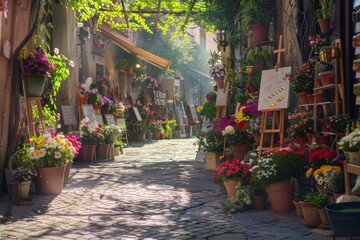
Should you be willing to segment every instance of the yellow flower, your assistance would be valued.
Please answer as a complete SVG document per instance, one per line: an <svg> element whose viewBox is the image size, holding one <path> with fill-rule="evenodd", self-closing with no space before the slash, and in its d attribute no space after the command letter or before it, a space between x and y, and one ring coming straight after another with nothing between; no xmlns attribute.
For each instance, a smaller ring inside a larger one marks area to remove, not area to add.
<svg viewBox="0 0 360 240"><path fill-rule="evenodd" d="M201 106L197 106L196 109L197 112L200 113L202 109Z"/></svg>
<svg viewBox="0 0 360 240"><path fill-rule="evenodd" d="M316 177L321 173L320 169L318 169L313 172L313 176Z"/></svg>
<svg viewBox="0 0 360 240"><path fill-rule="evenodd" d="M322 165L320 168L320 172L323 174L329 170L333 168L332 167L331 165Z"/></svg>
<svg viewBox="0 0 360 240"><path fill-rule="evenodd" d="M309 168L306 173L306 178L307 178L311 177L313 172L313 168Z"/></svg>
<svg viewBox="0 0 360 240"><path fill-rule="evenodd" d="M342 170L341 171L341 167L337 166L333 166L333 170L334 169L336 174L341 174Z"/></svg>
<svg viewBox="0 0 360 240"><path fill-rule="evenodd" d="M244 116L243 111L246 107L247 106L242 106L239 110L237 114L236 115L236 120L238 123L242 121L248 121L249 119L249 117L248 116Z"/></svg>

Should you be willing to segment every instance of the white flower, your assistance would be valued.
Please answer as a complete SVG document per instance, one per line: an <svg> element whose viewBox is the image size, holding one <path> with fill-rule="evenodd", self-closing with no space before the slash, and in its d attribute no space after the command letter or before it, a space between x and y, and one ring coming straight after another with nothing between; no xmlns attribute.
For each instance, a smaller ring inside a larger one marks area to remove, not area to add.
<svg viewBox="0 0 360 240"><path fill-rule="evenodd" d="M225 134L230 134L231 135L235 134L235 129L231 126L227 126L224 131L227 133Z"/></svg>
<svg viewBox="0 0 360 240"><path fill-rule="evenodd" d="M324 179L323 178L319 178L317 181L318 186L319 185L323 185L324 183Z"/></svg>
<svg viewBox="0 0 360 240"><path fill-rule="evenodd" d="M59 54L59 49L58 48L54 48L54 54L57 55Z"/></svg>
<svg viewBox="0 0 360 240"><path fill-rule="evenodd" d="M59 151L55 151L54 157L56 158L54 159L59 159L63 156L62 155Z"/></svg>
<svg viewBox="0 0 360 240"><path fill-rule="evenodd" d="M71 60L70 59L69 64L72 68L73 67L75 66L74 62Z"/></svg>

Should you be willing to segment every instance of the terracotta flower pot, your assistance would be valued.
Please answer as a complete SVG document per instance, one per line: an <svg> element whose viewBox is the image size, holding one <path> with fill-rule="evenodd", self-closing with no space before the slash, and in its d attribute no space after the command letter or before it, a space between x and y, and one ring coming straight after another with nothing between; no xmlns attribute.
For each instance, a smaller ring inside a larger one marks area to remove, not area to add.
<svg viewBox="0 0 360 240"><path fill-rule="evenodd" d="M299 100L300 104L309 104L309 102L307 96L309 93L307 92L301 92L296 94Z"/></svg>
<svg viewBox="0 0 360 240"><path fill-rule="evenodd" d="M326 19L320 19L319 21L319 25L321 33L323 33L324 34L329 32L330 30L330 19L328 18L324 18Z"/></svg>
<svg viewBox="0 0 360 240"><path fill-rule="evenodd" d="M56 167L38 168L36 169L37 173L37 177L35 180L36 192L41 195L48 195L61 194L63 187L64 179L65 167L64 165L62 166Z"/></svg>
<svg viewBox="0 0 360 240"><path fill-rule="evenodd" d="M306 133L307 141L308 144L311 145L313 137L314 137L314 133Z"/></svg>
<svg viewBox="0 0 360 240"><path fill-rule="evenodd" d="M160 140L161 134L161 132L159 131L153 131L153 134L152 139L155 140Z"/></svg>
<svg viewBox="0 0 360 240"><path fill-rule="evenodd" d="M95 162L96 160L96 156L95 149L96 146L92 144L82 144L81 148L80 148L78 156L74 159L74 161L84 163L88 163Z"/></svg>
<svg viewBox="0 0 360 240"><path fill-rule="evenodd" d="M224 181L224 183L227 193L229 199L233 199L236 195L237 189L236 191L236 186L239 182L239 180L228 180Z"/></svg>
<svg viewBox="0 0 360 240"><path fill-rule="evenodd" d="M314 93L314 98L317 103L322 103L326 101L325 93L324 92L320 92L318 93Z"/></svg>
<svg viewBox="0 0 360 240"><path fill-rule="evenodd" d="M296 202L298 201L293 200L293 203L295 207L297 216L303 218L303 215L301 202Z"/></svg>
<svg viewBox="0 0 360 240"><path fill-rule="evenodd" d="M235 159L243 160L245 156L250 149L251 148L247 145L232 145L232 150L234 158Z"/></svg>
<svg viewBox="0 0 360 240"><path fill-rule="evenodd" d="M65 164L64 180L64 186L68 183L70 172L70 170L72 166L72 162L67 162L69 163Z"/></svg>
<svg viewBox="0 0 360 240"><path fill-rule="evenodd" d="M293 203L292 203L294 192L294 188L290 181L282 181L284 182L280 182L272 184L271 184L265 187L265 189L271 204L273 212L276 213L289 213L293 208Z"/></svg>
<svg viewBox="0 0 360 240"><path fill-rule="evenodd" d="M314 102L314 94L310 94L306 95L306 96L310 105L311 104Z"/></svg>
<svg viewBox="0 0 360 240"><path fill-rule="evenodd" d="M303 145L308 143L308 139L307 139L306 135L304 136L296 136L295 138L295 142L299 144Z"/></svg>
<svg viewBox="0 0 360 240"><path fill-rule="evenodd" d="M317 78L315 78L314 81L314 87L317 88L324 86L322 84L321 78L319 77Z"/></svg>
<svg viewBox="0 0 360 240"><path fill-rule="evenodd" d="M328 216L325 209L320 209L318 208L317 210L321 221L321 225L322 227L326 227L330 228L330 224Z"/></svg>
<svg viewBox="0 0 360 240"><path fill-rule="evenodd" d="M252 31L253 35L253 42L256 43L265 42L269 40L269 24L267 23L263 24L257 24L250 26L250 30Z"/></svg>
<svg viewBox="0 0 360 240"><path fill-rule="evenodd" d="M316 136L317 142L319 145L327 145L328 147L330 140L330 136L328 135L324 135L326 136Z"/></svg>
<svg viewBox="0 0 360 240"><path fill-rule="evenodd" d="M266 197L263 193L263 195L254 195L253 198L253 205L255 209L256 210L261 211L266 209Z"/></svg>
<svg viewBox="0 0 360 240"><path fill-rule="evenodd" d="M335 72L333 71L326 71L319 73L319 75L320 79L321 77L322 85L325 86L329 85L334 84L335 80Z"/></svg>
<svg viewBox="0 0 360 240"><path fill-rule="evenodd" d="M110 148L110 144L98 144L100 145L96 145L96 154L97 158L103 159L107 159L109 158Z"/></svg>
<svg viewBox="0 0 360 240"><path fill-rule="evenodd" d="M302 202L302 208L304 219L304 225L307 226L311 226L315 227L319 225L321 222L321 220L318 212L316 206L315 208L314 203L308 202Z"/></svg>
<svg viewBox="0 0 360 240"><path fill-rule="evenodd" d="M87 96L80 96L79 99L79 103L80 105L87 104L88 98Z"/></svg>

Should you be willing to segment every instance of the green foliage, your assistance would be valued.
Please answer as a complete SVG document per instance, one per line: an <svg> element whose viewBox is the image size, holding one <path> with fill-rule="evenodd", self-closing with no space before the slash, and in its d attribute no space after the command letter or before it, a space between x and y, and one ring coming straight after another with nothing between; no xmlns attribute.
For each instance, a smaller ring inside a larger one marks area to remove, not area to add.
<svg viewBox="0 0 360 240"><path fill-rule="evenodd" d="M290 180L291 183L294 187L294 201L298 202L302 200L302 194L301 190L300 185L297 179L293 177L292 176Z"/></svg>
<svg viewBox="0 0 360 240"><path fill-rule="evenodd" d="M313 198L314 202L314 203L316 207L321 209L325 209L325 207L329 204L330 204L329 198L327 193L325 192L320 192L316 194L315 193L314 200Z"/></svg>
<svg viewBox="0 0 360 240"><path fill-rule="evenodd" d="M275 14L275 10L273 6L269 7L265 5L265 0L241 0L242 18L243 24L246 30L250 25L268 23L272 22Z"/></svg>
<svg viewBox="0 0 360 240"><path fill-rule="evenodd" d="M239 211L243 212L245 208L245 206L250 205L251 205L251 192L250 186L242 186L241 182L240 180L236 187L237 191L238 190L234 198L235 199L232 199L227 202L220 202L222 209L223 214L226 216L232 216L230 215Z"/></svg>
<svg viewBox="0 0 360 240"><path fill-rule="evenodd" d="M216 103L214 102L205 102L202 107L202 109L200 113L201 116L205 116L209 121L213 121L214 117L215 119L216 109Z"/></svg>
<svg viewBox="0 0 360 240"><path fill-rule="evenodd" d="M335 0L320 0L319 3L320 4L318 9L316 9L315 16L317 20L323 19L330 18L332 13L332 7L335 2Z"/></svg>

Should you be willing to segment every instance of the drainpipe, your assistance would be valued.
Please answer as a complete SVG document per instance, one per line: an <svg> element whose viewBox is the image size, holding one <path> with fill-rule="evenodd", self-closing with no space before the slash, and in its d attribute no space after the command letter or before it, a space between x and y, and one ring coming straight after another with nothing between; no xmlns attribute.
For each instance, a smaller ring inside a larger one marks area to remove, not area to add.
<svg viewBox="0 0 360 240"><path fill-rule="evenodd" d="M11 151L8 150L14 149L17 140L18 124L19 123L14 120L19 119L20 106L19 105L19 94L18 92L20 79L19 78L19 71L18 56L20 51L25 45L29 40L34 33L41 5L41 0L35 0L34 9L34 16L29 31L25 37L13 52L12 57L11 65L10 66L11 70L11 74L8 79L6 83L5 89L6 93L10 95L10 101L8 101L5 107L4 112L15 112L5 119L3 114L3 124L2 129L5 129L2 136L8 136L2 145L0 145L0 149L1 157L6 155L8 160L10 157ZM15 20L17 6L14 3L13 14L14 12L13 18L12 31L16 31L15 26L16 18ZM2 159L4 160L0 160L0 179L3 179L3 170L6 160ZM15 111L9 111L11 103L14 103L15 107ZM14 44L14 36L12 33L12 44ZM2 184L0 186L0 193L1 189Z"/></svg>

